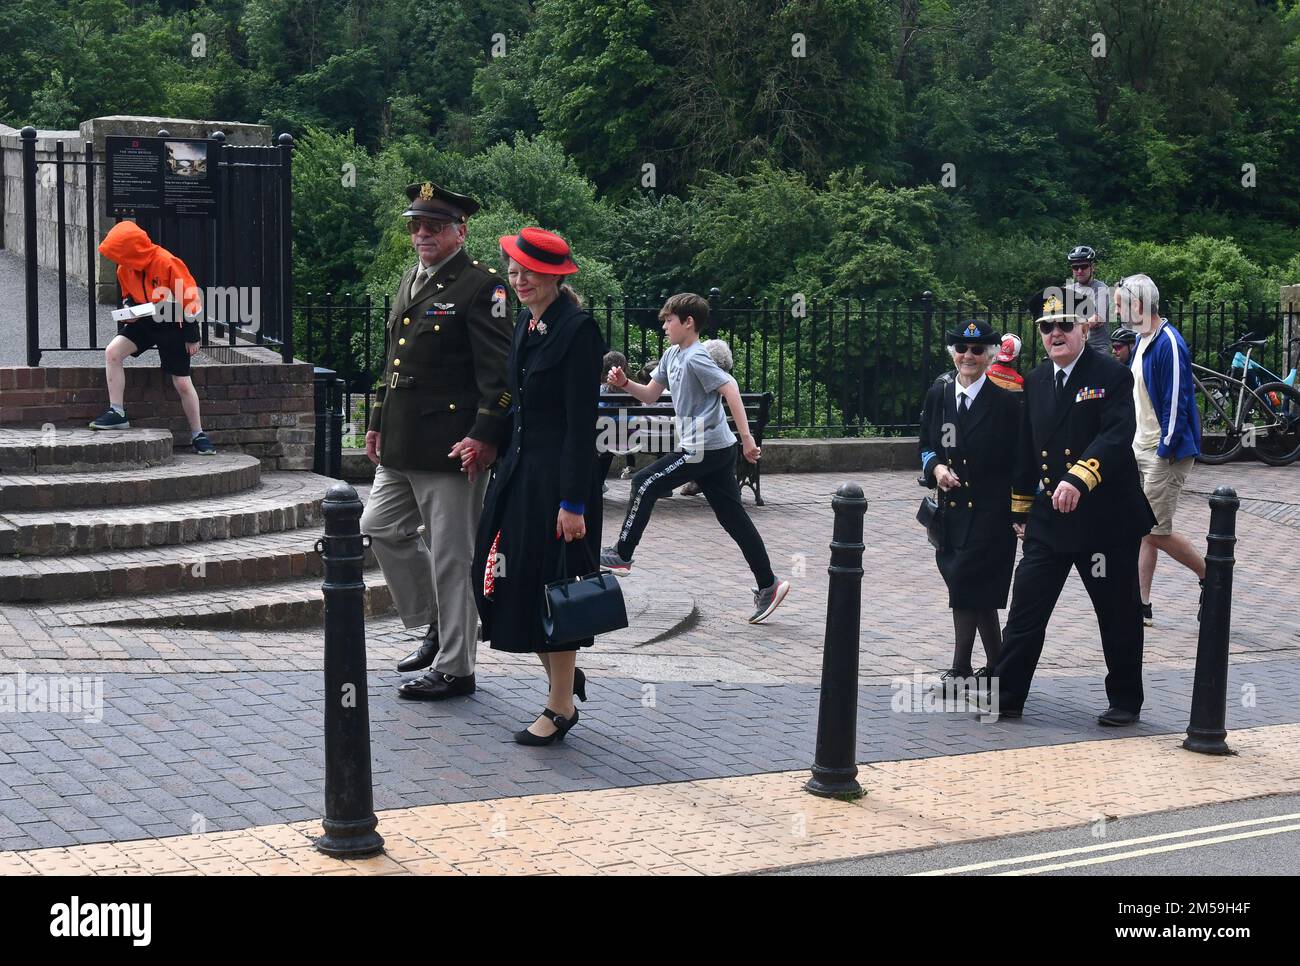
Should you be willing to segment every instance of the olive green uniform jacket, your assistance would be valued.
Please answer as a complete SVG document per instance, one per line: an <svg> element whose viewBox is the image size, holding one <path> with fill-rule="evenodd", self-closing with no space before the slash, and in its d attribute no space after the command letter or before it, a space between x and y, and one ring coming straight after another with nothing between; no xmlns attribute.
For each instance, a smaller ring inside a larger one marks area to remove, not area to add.
<svg viewBox="0 0 1300 966"><path fill-rule="evenodd" d="M460 472L460 461L447 456L453 445L467 436L498 446L505 440L510 399L507 387L506 361L513 336L513 322L506 303L506 290L500 275L472 260L461 249L412 295L411 285L419 266L409 269L401 280L386 328L383 376L377 388L368 430L379 432L381 464L395 470Z"/></svg>

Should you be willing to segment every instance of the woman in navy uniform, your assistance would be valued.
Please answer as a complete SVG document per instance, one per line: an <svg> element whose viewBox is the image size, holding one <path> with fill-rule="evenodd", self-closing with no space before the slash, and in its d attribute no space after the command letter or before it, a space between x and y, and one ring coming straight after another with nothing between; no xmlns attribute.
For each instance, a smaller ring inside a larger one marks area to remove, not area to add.
<svg viewBox="0 0 1300 966"><path fill-rule="evenodd" d="M562 278L578 270L562 237L536 228L524 228L518 236L503 236L501 246L508 259L508 279L522 304L507 365L509 381L509 436L488 489L478 531L472 574L484 638L495 649L518 653L537 652L548 674L549 692L545 710L529 728L515 734L517 743L541 746L561 739L579 718L573 697L585 698L585 676L575 666L577 649L594 643L593 639L555 645L542 632L544 585L555 580L563 552L567 576L583 575L597 569L600 541L601 490L596 446L599 385L594 376L600 369L605 347L597 324Z"/></svg>
<svg viewBox="0 0 1300 966"><path fill-rule="evenodd" d="M1016 548L1010 500L1019 411L1018 398L985 376L1001 338L985 320L967 320L945 334L956 370L937 380L927 393L920 426L921 485L937 487L943 539L935 557L948 589L956 637L953 662L940 680L970 677L975 633L978 628L988 667L995 665L1001 648L998 609L1006 606Z"/></svg>

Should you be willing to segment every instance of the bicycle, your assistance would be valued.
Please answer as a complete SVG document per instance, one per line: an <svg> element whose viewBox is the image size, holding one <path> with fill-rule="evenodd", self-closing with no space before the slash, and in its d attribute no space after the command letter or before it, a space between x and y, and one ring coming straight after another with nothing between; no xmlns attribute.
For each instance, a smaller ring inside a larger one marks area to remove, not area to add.
<svg viewBox="0 0 1300 966"><path fill-rule="evenodd" d="M1251 354L1265 345L1267 339L1256 339L1249 332L1245 337L1224 347L1219 354L1221 361L1234 352L1228 375L1192 362L1193 379L1206 404L1201 407L1201 462L1214 465L1225 463L1237 457L1243 449L1249 449L1268 465L1285 466L1300 458L1300 390L1296 389L1297 372L1295 366L1284 379L1251 358ZM1300 342L1298 337L1290 340L1288 347Z"/></svg>

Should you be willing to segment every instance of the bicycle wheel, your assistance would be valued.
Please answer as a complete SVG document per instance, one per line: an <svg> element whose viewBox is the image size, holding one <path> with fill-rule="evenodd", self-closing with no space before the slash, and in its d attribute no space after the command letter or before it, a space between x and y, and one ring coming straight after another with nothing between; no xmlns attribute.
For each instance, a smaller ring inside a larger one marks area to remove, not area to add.
<svg viewBox="0 0 1300 966"><path fill-rule="evenodd" d="M1214 465L1226 463L1237 457L1242 449L1242 440L1237 428L1238 423L1235 417L1239 390L1223 377L1209 376L1200 380L1204 393L1198 394L1201 428L1201 452L1197 459L1201 462Z"/></svg>
<svg viewBox="0 0 1300 966"><path fill-rule="evenodd" d="M1257 387L1255 396L1247 396L1243 410L1243 445L1251 449L1260 460L1270 465L1286 466L1300 458L1300 392L1282 382L1272 382Z"/></svg>

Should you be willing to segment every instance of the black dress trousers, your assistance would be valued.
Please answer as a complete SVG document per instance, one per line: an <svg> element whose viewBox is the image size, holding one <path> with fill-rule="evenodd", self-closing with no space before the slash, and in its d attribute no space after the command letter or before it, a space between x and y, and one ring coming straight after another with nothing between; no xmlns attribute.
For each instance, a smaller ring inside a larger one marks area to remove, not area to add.
<svg viewBox="0 0 1300 966"><path fill-rule="evenodd" d="M1144 698L1141 675L1144 632L1141 616L1137 565L1141 536L1084 552L1056 552L1044 541L1032 537L1032 528L1024 540L1023 557L1015 573L1012 603L1003 637L1003 650L995 672L1000 678L999 710L1022 711L1044 643L1046 629L1071 568L1076 568L1092 601L1107 669L1105 686L1110 706L1137 713Z"/></svg>

